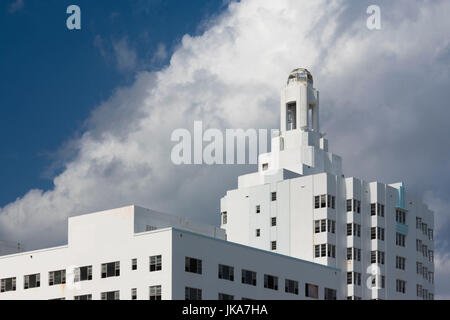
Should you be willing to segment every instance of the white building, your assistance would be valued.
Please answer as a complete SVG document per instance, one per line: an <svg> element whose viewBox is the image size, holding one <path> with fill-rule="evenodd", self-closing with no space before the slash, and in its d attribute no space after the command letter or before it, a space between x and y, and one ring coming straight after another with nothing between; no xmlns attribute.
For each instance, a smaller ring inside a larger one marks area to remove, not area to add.
<svg viewBox="0 0 450 320"><path fill-rule="evenodd" d="M433 235L433 213L417 199L406 193L402 183L388 185L377 182L367 182L354 178L346 178L342 173L340 157L329 152L327 141L319 130L319 93L314 89L312 75L305 69L295 69L281 95L281 133L272 140L272 152L259 156L258 172L238 177L238 189L229 191L221 201L222 228L195 223L188 220L133 206L70 218L66 246L0 257L0 299L256 299L433 299L434 290Z"/></svg>
<svg viewBox="0 0 450 320"><path fill-rule="evenodd" d="M406 193L402 182L388 185L377 182L366 182L356 178L346 177L342 173L340 157L328 151L328 142L320 131L319 120L319 93L313 86L313 78L306 69L295 69L289 76L287 84L281 93L281 131L272 141L272 152L260 155L258 161L258 172L238 177L238 189L228 191L225 197L221 199L222 225L230 241L315 262L342 270L340 291L349 299L434 299L434 270L433 213L418 199Z"/></svg>
<svg viewBox="0 0 450 320"><path fill-rule="evenodd" d="M68 235L68 244L64 246L0 257L0 277L1 285L0 300L11 299L156 299L240 299L308 299L341 298L337 290L342 272L338 269L226 241L224 230L215 227L192 222L184 218L171 216L135 206L131 206L107 211L69 218Z"/></svg>

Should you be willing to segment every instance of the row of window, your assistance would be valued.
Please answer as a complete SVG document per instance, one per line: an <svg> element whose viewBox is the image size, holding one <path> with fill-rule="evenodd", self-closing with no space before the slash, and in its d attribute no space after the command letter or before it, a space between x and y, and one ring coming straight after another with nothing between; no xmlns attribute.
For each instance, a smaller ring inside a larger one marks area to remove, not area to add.
<svg viewBox="0 0 450 320"><path fill-rule="evenodd" d="M385 206L383 204L377 203L371 203L371 208L370 212L371 216L375 216L376 215L382 217L384 217L385 210Z"/></svg>
<svg viewBox="0 0 450 320"><path fill-rule="evenodd" d="M115 277L120 276L120 261L101 264L101 272L100 277L103 278ZM74 268L74 282L88 281L93 279L92 272L92 265L88 266ZM57 270L48 272L48 285L52 286L66 283L66 270ZM37 274L24 275L24 289L37 288L41 286L40 273ZM0 279L0 292L16 291L16 277ZM159 255L149 257L149 271L152 272L162 270L162 256ZM137 259L132 259L131 264L131 270L137 270Z"/></svg>
<svg viewBox="0 0 450 320"><path fill-rule="evenodd" d="M202 289L189 287L185 287L185 300L202 300ZM319 287L316 285L305 283L305 297L317 299L319 298ZM285 292L294 293L298 295L298 282L290 280L289 279L290 283L286 282L285 288ZM337 300L337 291L334 289L324 288L324 300ZM223 293L218 293L218 300L234 300L234 297L235 296ZM243 296L242 300L252 300L244 297ZM274 280L267 279L268 283L269 282Z"/></svg>
<svg viewBox="0 0 450 320"><path fill-rule="evenodd" d="M420 239L416 239L416 251L422 253L423 256L429 260L427 261L434 262L434 252L433 250L429 250L427 245L424 245Z"/></svg>
<svg viewBox="0 0 450 320"><path fill-rule="evenodd" d="M315 220L314 223L314 232L317 233L326 232L334 234L336 229L336 221L331 219L323 219L319 220Z"/></svg>
<svg viewBox="0 0 450 320"><path fill-rule="evenodd" d="M330 208L335 209L336 203L336 198L334 195L330 195L324 194L325 195L315 196L314 199L314 207L315 209L322 208L326 208L326 207Z"/></svg>
<svg viewBox="0 0 450 320"><path fill-rule="evenodd" d="M161 292L161 285L156 285L158 286L150 286L149 289L149 300L161 300L162 297ZM100 297L101 300L120 300L120 292L121 291L117 290L115 291L101 292ZM74 300L92 300L92 294L83 294L85 295L80 295L74 296ZM131 288L131 300L137 300L137 288L133 288L132 290ZM57 299L51 299L54 300L65 300L65 298L59 298Z"/></svg>
<svg viewBox="0 0 450 320"><path fill-rule="evenodd" d="M434 300L434 294L430 292L426 289L423 288L422 285L418 284L416 285L417 291L417 297L421 298L425 300Z"/></svg>
<svg viewBox="0 0 450 320"><path fill-rule="evenodd" d="M385 229L381 227L371 227L371 240L379 240L384 241L385 239Z"/></svg>
<svg viewBox="0 0 450 320"><path fill-rule="evenodd" d="M202 260L200 259L189 257L185 257L185 271L191 273L202 274ZM218 278L224 280L233 281L235 280L234 273L234 267L226 265L220 264L218 266ZM241 283L253 286L257 286L257 273L251 270L241 269ZM279 285L279 277L272 275L264 274L264 288L279 291L278 283ZM285 279L285 292L298 295L299 282L295 280ZM199 294L201 295L201 289L198 289L190 288L186 290L186 295L190 297L195 297ZM317 287L317 291L319 287L311 284L305 284L305 290L309 292L310 287ZM308 297L313 297L315 296L305 295ZM336 296L336 292L334 290L334 296ZM195 300L191 298L188 300Z"/></svg>
<svg viewBox="0 0 450 320"><path fill-rule="evenodd" d="M371 252L371 263L374 264L380 264L384 265L385 263L385 252L378 250L374 250L372 251Z"/></svg>
<svg viewBox="0 0 450 320"><path fill-rule="evenodd" d="M357 237L361 237L361 226L360 224L352 223L348 223L347 226L347 236L352 236L352 235Z"/></svg>
<svg viewBox="0 0 450 320"><path fill-rule="evenodd" d="M421 230L423 234L427 236L429 240L433 240L434 238L433 229L428 227L429 226L425 223L421 221L423 220L419 217L416 217L416 229Z"/></svg>
<svg viewBox="0 0 450 320"><path fill-rule="evenodd" d="M361 211L361 202L360 200L352 199L347 199L346 204L346 211L349 212L355 212L360 213ZM353 203L353 207L352 205Z"/></svg>
<svg viewBox="0 0 450 320"><path fill-rule="evenodd" d="M430 271L428 271L428 268L423 266L424 265L420 262L416 262L416 272L417 274L422 276L423 278L431 283L434 283L434 272Z"/></svg>
<svg viewBox="0 0 450 320"><path fill-rule="evenodd" d="M336 258L336 246L332 244L330 244L326 243L328 244L323 244L315 245L314 248L314 253L315 251L314 257L316 258L323 257L327 257Z"/></svg>
<svg viewBox="0 0 450 320"><path fill-rule="evenodd" d="M347 248L347 260L350 261L352 260L357 261L361 261L361 249L359 248Z"/></svg>

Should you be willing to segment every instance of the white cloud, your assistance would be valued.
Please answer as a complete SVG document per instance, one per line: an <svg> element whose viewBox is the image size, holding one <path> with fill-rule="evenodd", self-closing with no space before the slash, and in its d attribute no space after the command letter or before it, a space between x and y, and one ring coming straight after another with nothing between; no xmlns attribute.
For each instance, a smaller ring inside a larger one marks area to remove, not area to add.
<svg viewBox="0 0 450 320"><path fill-rule="evenodd" d="M166 47L163 43L159 43L152 59L153 61L160 62L166 59L168 55Z"/></svg>
<svg viewBox="0 0 450 320"><path fill-rule="evenodd" d="M137 65L137 54L134 48L130 46L126 37L125 37L117 41L113 42L113 47L117 65L117 68L121 71L125 72L134 71Z"/></svg>
<svg viewBox="0 0 450 320"><path fill-rule="evenodd" d="M20 239L30 246L50 245L64 240L67 216L133 203L156 209L199 218L208 222L218 222L218 201L228 188L235 187L238 173L254 169L240 166L173 166L170 161L170 134L174 128L192 128L193 120L201 120L209 126L223 128L278 128L279 93L291 69L301 66L310 69L315 77L315 85L321 92L321 108L322 130L327 131L331 149L342 155L346 174L391 183L406 177L407 186L419 193L449 188L450 182L444 174L450 162L450 150L444 147L445 140L450 134L448 102L450 98L448 69L450 64L449 38L450 20L445 16L450 10L449 1L417 2L415 6L409 1L386 2L381 8L383 22L381 31L369 31L365 26L367 4L349 5L346 1L249 0L231 4L226 12L210 23L204 34L196 37L186 35L171 57L169 66L158 72L138 72L133 86L118 89L110 99L97 108L88 121L88 128L82 137L72 143L76 150L76 156L67 162L65 170L54 179L55 188L47 192L33 190L0 210L0 230L12 239ZM133 70L137 63L135 52L124 37L113 45L118 67L122 70ZM104 43L100 37L96 43L100 49Z"/></svg>
<svg viewBox="0 0 450 320"><path fill-rule="evenodd" d="M99 35L95 35L93 45L99 52L106 62L113 63L118 71L126 73L136 71L138 64L138 56L136 50L130 45L127 37L123 37L118 40L108 40Z"/></svg>

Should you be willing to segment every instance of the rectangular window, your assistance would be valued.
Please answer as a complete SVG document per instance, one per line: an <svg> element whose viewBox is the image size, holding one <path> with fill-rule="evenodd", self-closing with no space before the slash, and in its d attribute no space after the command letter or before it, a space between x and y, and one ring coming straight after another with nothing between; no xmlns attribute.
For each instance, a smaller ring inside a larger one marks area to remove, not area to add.
<svg viewBox="0 0 450 320"><path fill-rule="evenodd" d="M320 196L315 196L314 199L315 207L314 207L315 209L320 208Z"/></svg>
<svg viewBox="0 0 450 320"><path fill-rule="evenodd" d="M371 206L371 216L375 216L376 214L376 203L372 203Z"/></svg>
<svg viewBox="0 0 450 320"><path fill-rule="evenodd" d="M326 219L322 219L321 222L321 232L326 232Z"/></svg>
<svg viewBox="0 0 450 320"><path fill-rule="evenodd" d="M185 271L187 272L199 274L202 274L202 260L194 258L188 257L186 257L185 260Z"/></svg>
<svg viewBox="0 0 450 320"><path fill-rule="evenodd" d="M293 294L298 295L298 281L293 280L285 279L285 292L287 293L291 293Z"/></svg>
<svg viewBox="0 0 450 320"><path fill-rule="evenodd" d="M133 288L132 290L131 288L131 300L137 300L137 288Z"/></svg>
<svg viewBox="0 0 450 320"><path fill-rule="evenodd" d="M232 295L221 293L219 293L218 296L218 300L234 300L234 296Z"/></svg>
<svg viewBox="0 0 450 320"><path fill-rule="evenodd" d="M277 193L276 192L272 192L271 195L271 201L276 201L277 199Z"/></svg>
<svg viewBox="0 0 450 320"><path fill-rule="evenodd" d="M155 301L157 300L161 300L162 298L161 289L161 285L158 285L154 286L150 286L149 289L149 300Z"/></svg>
<svg viewBox="0 0 450 320"><path fill-rule="evenodd" d="M361 212L361 201L357 200L355 200L356 202L356 212L359 213Z"/></svg>
<svg viewBox="0 0 450 320"><path fill-rule="evenodd" d="M402 293L405 294L406 292L406 281L398 279L396 281L396 292Z"/></svg>
<svg viewBox="0 0 450 320"><path fill-rule="evenodd" d="M353 254L353 248L347 248L347 260L349 261L353 259L352 252Z"/></svg>
<svg viewBox="0 0 450 320"><path fill-rule="evenodd" d="M202 290L197 288L185 287L185 300L202 300Z"/></svg>
<svg viewBox="0 0 450 320"><path fill-rule="evenodd" d="M320 220L315 220L314 223L314 232L316 233L320 233Z"/></svg>
<svg viewBox="0 0 450 320"><path fill-rule="evenodd" d="M329 244L327 246L327 256L330 257L335 258L335 245Z"/></svg>
<svg viewBox="0 0 450 320"><path fill-rule="evenodd" d="M137 259L135 258L133 259L132 260L131 265L131 269L133 270L137 270Z"/></svg>
<svg viewBox="0 0 450 320"><path fill-rule="evenodd" d="M82 295L74 296L74 300L84 301L87 300L92 300L92 294L84 294L86 295Z"/></svg>
<svg viewBox="0 0 450 320"><path fill-rule="evenodd" d="M353 281L352 272L347 272L347 285L351 285Z"/></svg>
<svg viewBox="0 0 450 320"><path fill-rule="evenodd" d="M320 245L316 245L314 246L315 252L315 258L321 257L320 256Z"/></svg>
<svg viewBox="0 0 450 320"><path fill-rule="evenodd" d="M403 210L396 209L396 222L402 224L406 224L406 212L402 211Z"/></svg>
<svg viewBox="0 0 450 320"><path fill-rule="evenodd" d="M321 244L321 257L325 257L326 255L326 244Z"/></svg>
<svg viewBox="0 0 450 320"><path fill-rule="evenodd" d="M149 271L152 272L158 271L162 270L162 255L157 255L153 256L150 256L149 259Z"/></svg>
<svg viewBox="0 0 450 320"><path fill-rule="evenodd" d="M308 297L312 298L317 299L319 298L318 293L319 289L317 285L313 285L313 284L306 283L305 286L305 296Z"/></svg>
<svg viewBox="0 0 450 320"><path fill-rule="evenodd" d="M276 217L272 217L271 220L271 226L276 226L277 224L277 218Z"/></svg>
<svg viewBox="0 0 450 320"><path fill-rule="evenodd" d="M227 212L222 212L222 224L225 225L227 224Z"/></svg>
<svg viewBox="0 0 450 320"><path fill-rule="evenodd" d="M24 289L28 289L41 287L40 286L40 274L35 274L31 275L28 275L24 276Z"/></svg>
<svg viewBox="0 0 450 320"><path fill-rule="evenodd" d="M422 285L417 284L416 287L416 292L417 290L416 294L418 298L419 296L421 299L422 295Z"/></svg>
<svg viewBox="0 0 450 320"><path fill-rule="evenodd" d="M403 270L405 270L406 262L406 258L398 256L396 256L396 269Z"/></svg>
<svg viewBox="0 0 450 320"><path fill-rule="evenodd" d="M327 221L328 231L330 233L334 234L335 232L336 223L335 220L328 219Z"/></svg>
<svg viewBox="0 0 450 320"><path fill-rule="evenodd" d="M85 266L83 267L75 268L74 271L74 282L87 281L92 280L92 266Z"/></svg>
<svg viewBox="0 0 450 320"><path fill-rule="evenodd" d="M422 241L420 239L416 239L416 251L420 252L419 251L421 250L422 246Z"/></svg>
<svg viewBox="0 0 450 320"><path fill-rule="evenodd" d="M271 250L276 250L277 248L277 242L275 241L271 241Z"/></svg>
<svg viewBox="0 0 450 320"><path fill-rule="evenodd" d="M327 195L327 200L328 208L331 208L331 195Z"/></svg>
<svg viewBox="0 0 450 320"><path fill-rule="evenodd" d="M271 275L264 274L264 288L275 290L278 290L278 277Z"/></svg>
<svg viewBox="0 0 450 320"><path fill-rule="evenodd" d="M376 227L371 227L371 240L375 240L376 238Z"/></svg>
<svg viewBox="0 0 450 320"><path fill-rule="evenodd" d="M325 288L324 289L324 300L337 300L337 291L335 289Z"/></svg>
<svg viewBox="0 0 450 320"><path fill-rule="evenodd" d="M326 195L322 195L320 196L321 202L321 208L325 208L326 206Z"/></svg>
<svg viewBox="0 0 450 320"><path fill-rule="evenodd" d="M262 170L264 171L268 170L269 165L267 164L269 163L266 163L262 164Z"/></svg>
<svg viewBox="0 0 450 320"><path fill-rule="evenodd" d="M347 236L352 236L353 232L352 231L352 223L348 223L347 226Z"/></svg>
<svg viewBox="0 0 450 320"><path fill-rule="evenodd" d="M101 300L120 300L120 291L111 291L107 292L102 292L101 295Z"/></svg>
<svg viewBox="0 0 450 320"><path fill-rule="evenodd" d="M371 263L373 264L377 262L376 259L376 251L371 251Z"/></svg>
<svg viewBox="0 0 450 320"><path fill-rule="evenodd" d="M347 212L351 212L352 210L352 199L347 199L346 204L346 210Z"/></svg>
<svg viewBox="0 0 450 320"><path fill-rule="evenodd" d="M334 196L332 196L332 209L335 209L335 201L336 197Z"/></svg>
<svg viewBox="0 0 450 320"><path fill-rule="evenodd" d="M218 266L218 278L221 279L232 281L234 281L234 268L233 266L229 266L220 264Z"/></svg>
<svg viewBox="0 0 450 320"><path fill-rule="evenodd" d="M385 229L380 227L377 227L377 239L383 241L384 241L385 237Z"/></svg>
<svg viewBox="0 0 450 320"><path fill-rule="evenodd" d="M260 237L260 229L256 229L256 237Z"/></svg>
<svg viewBox="0 0 450 320"><path fill-rule="evenodd" d="M256 286L256 272L248 270L243 269L242 272L242 283L245 284Z"/></svg>
<svg viewBox="0 0 450 320"><path fill-rule="evenodd" d="M0 292L5 292L16 291L16 278L14 277L10 278L0 279Z"/></svg>
<svg viewBox="0 0 450 320"><path fill-rule="evenodd" d="M354 248L354 260L359 261L361 261L361 249L359 248Z"/></svg>
<svg viewBox="0 0 450 320"><path fill-rule="evenodd" d="M101 278L115 277L120 276L120 261L116 261L116 262L105 263L101 265Z"/></svg>
<svg viewBox="0 0 450 320"><path fill-rule="evenodd" d="M405 247L406 240L404 239L406 238L405 235L398 233L396 233L396 245L401 247Z"/></svg>
<svg viewBox="0 0 450 320"><path fill-rule="evenodd" d="M256 213L259 214L261 212L260 205L257 205L256 208Z"/></svg>
<svg viewBox="0 0 450 320"><path fill-rule="evenodd" d="M360 286L361 284L361 273L357 272L354 272L353 275L353 284Z"/></svg>
<svg viewBox="0 0 450 320"><path fill-rule="evenodd" d="M58 270L60 271L55 271L49 272L49 286L51 286L61 284L65 284L66 282L66 270Z"/></svg>

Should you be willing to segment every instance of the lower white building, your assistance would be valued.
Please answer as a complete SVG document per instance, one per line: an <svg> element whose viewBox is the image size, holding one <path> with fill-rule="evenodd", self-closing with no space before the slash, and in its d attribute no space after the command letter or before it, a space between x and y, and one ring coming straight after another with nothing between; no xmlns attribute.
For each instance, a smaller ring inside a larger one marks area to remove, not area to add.
<svg viewBox="0 0 450 320"><path fill-rule="evenodd" d="M167 215L135 206L116 209L69 218L68 244L64 246L4 256L0 257L0 300L11 299L124 299L128 300L191 299L237 299L342 299L342 293L339 289L340 270L335 268L226 241L224 229L195 223L184 218Z"/></svg>

